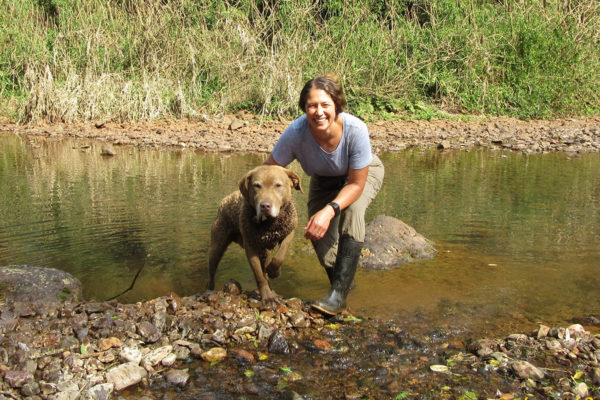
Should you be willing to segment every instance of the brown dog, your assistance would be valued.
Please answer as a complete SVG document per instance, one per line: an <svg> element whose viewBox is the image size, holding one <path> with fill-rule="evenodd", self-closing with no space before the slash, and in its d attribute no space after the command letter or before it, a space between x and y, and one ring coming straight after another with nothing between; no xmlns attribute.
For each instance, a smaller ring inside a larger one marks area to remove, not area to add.
<svg viewBox="0 0 600 400"><path fill-rule="evenodd" d="M252 268L261 297L265 301L275 300L276 293L268 285L268 278L278 277L287 250L293 238L297 222L297 214L292 198L292 188L302 191L299 176L291 170L278 166L270 166L264 165L251 170L239 183L239 191L233 192L222 200L218 208L217 215L211 229L211 240L209 248L209 280L208 289L213 291L215 274L219 263L225 251L231 242L237 243L244 248L248 260ZM278 245L278 249L273 257L271 251Z"/></svg>

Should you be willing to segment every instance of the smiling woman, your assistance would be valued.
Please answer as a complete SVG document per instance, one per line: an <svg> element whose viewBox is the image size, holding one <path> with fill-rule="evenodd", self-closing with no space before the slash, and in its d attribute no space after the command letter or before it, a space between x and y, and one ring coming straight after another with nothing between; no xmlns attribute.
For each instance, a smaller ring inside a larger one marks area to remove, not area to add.
<svg viewBox="0 0 600 400"><path fill-rule="evenodd" d="M365 234L364 212L380 190L385 169L378 157L372 154L367 126L359 118L343 112L346 102L341 85L334 76L323 76L308 80L301 91L298 104L306 114L295 120L285 131L274 147L271 155L265 163L286 166L297 158L306 173L311 177L308 204L309 219L305 228L305 237L311 240L319 259L329 278L331 289L327 295L314 303L313 307L327 314L333 315L342 312L346 307L346 298L352 285Z"/></svg>

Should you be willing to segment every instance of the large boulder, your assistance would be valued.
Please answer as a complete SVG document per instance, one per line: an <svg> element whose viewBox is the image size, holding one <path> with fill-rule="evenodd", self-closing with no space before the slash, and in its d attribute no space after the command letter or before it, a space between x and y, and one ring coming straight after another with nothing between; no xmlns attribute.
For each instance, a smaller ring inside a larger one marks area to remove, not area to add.
<svg viewBox="0 0 600 400"><path fill-rule="evenodd" d="M0 304L4 303L11 308L18 309L20 313L30 310L34 310L41 305L45 308L52 307L53 304L59 304L63 302L77 302L83 300L81 283L78 279L66 272L56 269L39 267L27 265L10 265L8 266L0 266Z"/></svg>
<svg viewBox="0 0 600 400"><path fill-rule="evenodd" d="M432 242L417 232L411 227L400 220L390 216L380 215L366 225L365 243L363 249L359 265L366 269L389 269L419 259L430 259L436 257L437 251Z"/></svg>

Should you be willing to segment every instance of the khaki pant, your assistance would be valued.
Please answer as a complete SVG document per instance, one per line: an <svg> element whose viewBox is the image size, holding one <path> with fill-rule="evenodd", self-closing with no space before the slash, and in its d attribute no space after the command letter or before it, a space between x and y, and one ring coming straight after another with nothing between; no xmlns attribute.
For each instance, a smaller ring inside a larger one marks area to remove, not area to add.
<svg viewBox="0 0 600 400"><path fill-rule="evenodd" d="M368 206L376 196L381 187L384 175L384 167L379 157L375 156L369 168L367 180L363 192L359 198L347 208L341 211L340 215L332 220L326 234L322 239L312 242L321 265L327 268L333 267L335 263L339 237L343 235L348 236L356 241L363 242L365 237L365 213ZM339 184L327 178L311 177L308 198L308 212L309 218L324 207L335 198L343 186L344 181L338 180Z"/></svg>

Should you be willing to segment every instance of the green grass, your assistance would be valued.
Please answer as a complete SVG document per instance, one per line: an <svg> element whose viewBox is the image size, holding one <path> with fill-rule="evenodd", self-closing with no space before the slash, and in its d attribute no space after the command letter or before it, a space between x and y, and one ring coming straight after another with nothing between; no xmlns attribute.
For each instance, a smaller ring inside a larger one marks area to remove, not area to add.
<svg viewBox="0 0 600 400"><path fill-rule="evenodd" d="M600 3L580 0L513 1L503 0L361 0L349 3L339 0L245 0L211 1L206 0L150 1L116 0L97 2L90 0L0 0L0 114L24 121L148 120L165 117L189 118L244 109L266 117L299 115L296 99L303 82L319 73L334 73L342 79L351 111L365 118L400 116L404 118L443 118L450 114L502 115L529 118L598 115L600 108Z"/></svg>

